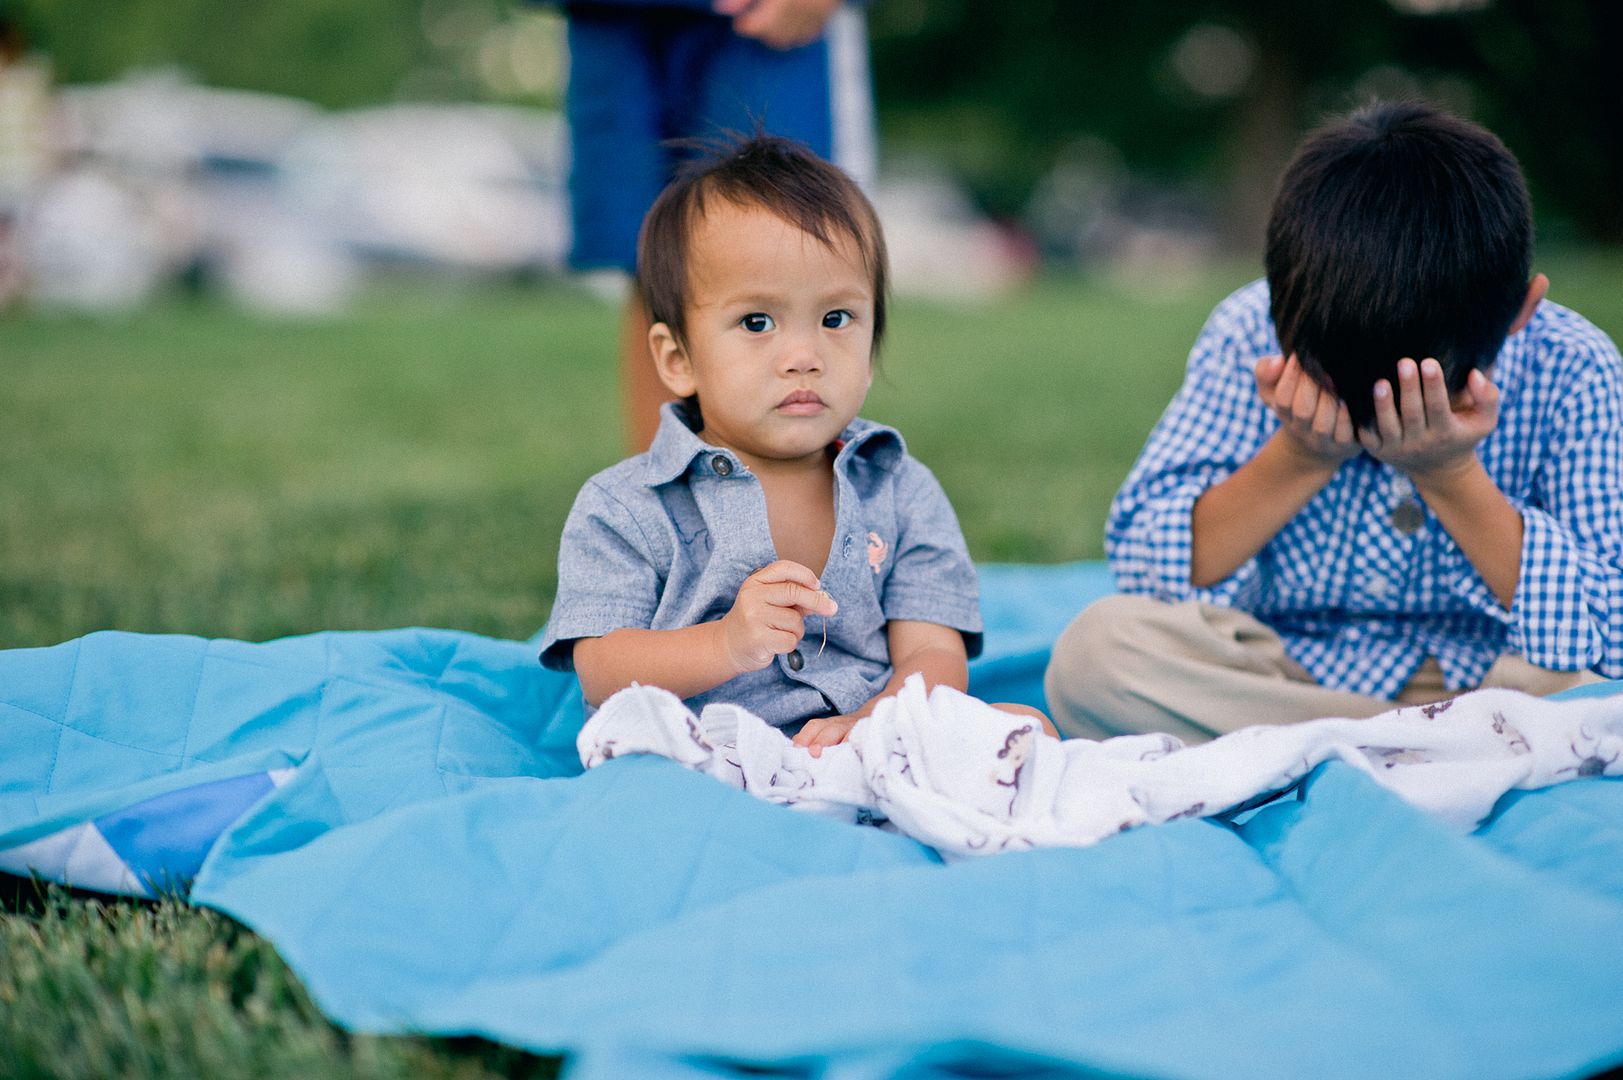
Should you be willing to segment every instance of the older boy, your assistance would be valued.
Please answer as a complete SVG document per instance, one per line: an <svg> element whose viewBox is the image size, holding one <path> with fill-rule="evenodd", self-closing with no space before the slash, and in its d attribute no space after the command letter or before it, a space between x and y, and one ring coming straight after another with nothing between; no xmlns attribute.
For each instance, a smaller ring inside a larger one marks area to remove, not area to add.
<svg viewBox="0 0 1623 1080"><path fill-rule="evenodd" d="M1611 340L1576 314L1544 301L1548 279L1531 273L1531 222L1526 192L1516 160L1490 132L1421 104L1377 104L1321 129L1305 142L1285 174L1268 229L1265 281L1245 287L1218 306L1194 346L1186 378L1112 505L1106 545L1122 594L1087 608L1057 642L1047 677L1048 697L1061 730L1090 737L1162 729L1194 742L1249 724L1377 714L1400 702L1427 702L1485 684L1545 693L1623 670L1623 368Z"/></svg>

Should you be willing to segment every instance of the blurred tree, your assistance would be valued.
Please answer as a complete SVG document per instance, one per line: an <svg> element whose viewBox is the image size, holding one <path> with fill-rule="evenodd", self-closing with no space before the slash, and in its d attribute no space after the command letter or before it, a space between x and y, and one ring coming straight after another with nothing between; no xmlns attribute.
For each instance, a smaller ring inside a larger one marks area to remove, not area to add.
<svg viewBox="0 0 1623 1080"><path fill-rule="evenodd" d="M1227 194L1222 216L1230 243L1255 248L1277 176L1300 134L1324 117L1375 95L1421 94L1473 117L1498 131L1524 161L1544 224L1560 235L1623 241L1623 97L1608 69L1623 38L1623 4L1613 0L1344 0L1299 4L1261 0L1168 0L1134 7L1056 0L993 4L968 0L879 0L872 9L877 90L886 133L900 143L943 156L971 182L983 203L997 214L1018 215L1037 181L1079 140L1100 139L1116 149L1134 172L1176 183L1200 182Z"/></svg>
<svg viewBox="0 0 1623 1080"><path fill-rule="evenodd" d="M35 41L50 54L63 81L96 81L113 78L133 68L179 65L207 84L288 94L333 107L367 104L392 97L411 71L428 61L433 50L424 30L423 0L283 0L261 4L213 0L124 0L115 6L88 0L22 0L17 6L36 30Z"/></svg>
<svg viewBox="0 0 1623 1080"><path fill-rule="evenodd" d="M1478 18L1464 21L1465 55L1461 64L1484 88L1482 116L1521 156L1533 182L1535 202L1562 208L1576 237L1623 244L1623 89L1619 86L1617 51L1623 44L1623 4L1613 0L1502 0Z"/></svg>

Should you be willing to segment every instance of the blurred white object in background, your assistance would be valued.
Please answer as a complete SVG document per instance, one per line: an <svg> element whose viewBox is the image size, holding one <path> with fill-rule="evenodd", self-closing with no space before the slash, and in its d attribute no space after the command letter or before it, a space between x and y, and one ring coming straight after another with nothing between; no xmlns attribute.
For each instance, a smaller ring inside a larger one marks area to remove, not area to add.
<svg viewBox="0 0 1623 1080"><path fill-rule="evenodd" d="M174 71L135 74L113 83L65 88L62 93L64 156L75 164L49 183L29 229L30 245L38 264L36 298L43 304L88 309L119 309L142 302L163 286L187 274L253 308L274 313L319 313L339 309L354 290L356 272L337 246L291 212L279 165L288 145L322 114L310 103L272 95L197 87Z"/></svg>
<svg viewBox="0 0 1623 1080"><path fill-rule="evenodd" d="M1034 269L1035 250L1015 233L998 226L975 208L961 187L944 174L916 167L894 174L881 174L871 196L883 225L895 290L902 294L966 300L993 297L1027 279Z"/></svg>
<svg viewBox="0 0 1623 1080"><path fill-rule="evenodd" d="M166 256L161 215L135 190L100 168L80 167L54 177L38 195L24 221L23 236L30 271L32 297L42 305L89 311L117 311L131 309L148 299L169 277L174 267Z"/></svg>
<svg viewBox="0 0 1623 1080"><path fill-rule="evenodd" d="M568 252L567 141L562 119L553 114L507 107L466 105L392 105L326 116L293 146L284 162L299 209L348 247L367 257L490 272L554 270L561 268Z"/></svg>
<svg viewBox="0 0 1623 1080"><path fill-rule="evenodd" d="M323 112L308 102L265 94L191 87L185 101L188 143L193 162L191 178L202 222L196 261L204 283L216 286L245 307L271 314L312 315L335 313L352 300L361 276L354 259L293 204L282 162L289 148L321 119Z"/></svg>
<svg viewBox="0 0 1623 1080"><path fill-rule="evenodd" d="M118 309L140 303L167 284L183 278L261 312L306 315L340 311L374 269L406 267L480 277L561 273L570 247L566 121L556 113L510 106L397 104L329 114L309 103L273 95L198 87L176 72L134 74L111 84L66 88L62 94L67 169L47 183L28 235L41 269L40 302L89 309ZM976 209L960 184L938 169L923 163L879 178L873 198L885 227L897 292L962 300L992 297L1028 278L1037 252L1025 233L993 223ZM609 291L624 290L624 281L593 281Z"/></svg>

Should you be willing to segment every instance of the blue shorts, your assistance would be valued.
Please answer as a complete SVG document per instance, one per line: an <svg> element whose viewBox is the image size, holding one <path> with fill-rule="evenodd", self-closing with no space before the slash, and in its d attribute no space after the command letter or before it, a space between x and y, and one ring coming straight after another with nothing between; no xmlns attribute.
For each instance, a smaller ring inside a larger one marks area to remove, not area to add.
<svg viewBox="0 0 1623 1080"><path fill-rule="evenodd" d="M864 42L860 62L842 59L833 29L816 43L782 52L734 34L728 19L691 9L655 5L569 4L570 70L567 111L571 134L572 265L579 269L614 267L634 271L637 237L643 217L681 159L682 153L661 145L666 140L713 136L729 131L748 133L758 125L773 133L797 139L822 156L848 165L837 151L853 136L836 137L841 115L859 117L843 123L848 128L872 123Z"/></svg>

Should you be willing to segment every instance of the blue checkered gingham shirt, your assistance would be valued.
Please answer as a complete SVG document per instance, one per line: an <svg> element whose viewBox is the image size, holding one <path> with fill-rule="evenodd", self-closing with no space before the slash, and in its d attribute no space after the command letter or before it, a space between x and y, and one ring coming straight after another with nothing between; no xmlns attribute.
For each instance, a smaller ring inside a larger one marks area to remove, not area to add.
<svg viewBox="0 0 1623 1080"><path fill-rule="evenodd" d="M1507 612L1429 510L1419 530L1406 535L1391 523L1392 507L1413 497L1408 479L1364 453L1344 463L1326 486L1255 557L1213 588L1190 584L1191 510L1199 495L1253 457L1279 424L1258 396L1252 368L1258 358L1281 351L1271 322L1266 281L1242 287L1215 309L1192 350L1184 383L1160 420L1110 509L1106 548L1120 589L1172 601L1198 600L1245 609L1279 632L1289 653L1325 686L1387 698L1396 696L1428 655L1437 657L1450 689L1475 687L1498 656L1511 651L1542 667L1623 676L1623 363L1613 342L1579 315L1546 301L1525 328L1508 339L1489 372L1502 393L1499 425L1477 448L1487 472L1524 518L1521 570L1512 608Z"/></svg>

